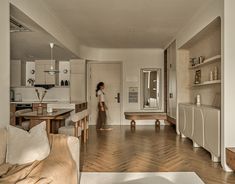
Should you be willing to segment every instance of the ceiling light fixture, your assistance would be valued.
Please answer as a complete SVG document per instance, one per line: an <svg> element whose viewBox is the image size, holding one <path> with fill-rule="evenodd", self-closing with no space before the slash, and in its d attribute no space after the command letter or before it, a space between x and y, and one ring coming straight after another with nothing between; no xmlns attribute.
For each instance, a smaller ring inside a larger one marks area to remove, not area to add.
<svg viewBox="0 0 235 184"><path fill-rule="evenodd" d="M51 65L49 70L47 70L43 71L51 75L56 75L54 74L59 73L59 70L56 70L53 65L53 53L54 43L50 43L50 47L51 59Z"/></svg>

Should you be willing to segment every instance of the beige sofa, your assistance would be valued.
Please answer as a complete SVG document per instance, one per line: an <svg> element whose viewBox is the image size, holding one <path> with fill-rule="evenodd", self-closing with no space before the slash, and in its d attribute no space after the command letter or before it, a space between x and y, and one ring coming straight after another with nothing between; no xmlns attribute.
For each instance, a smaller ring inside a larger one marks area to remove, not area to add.
<svg viewBox="0 0 235 184"><path fill-rule="evenodd" d="M76 163L77 170L78 174L78 180L79 182L80 174L80 140L78 138L70 136L67 137L67 143L69 148L70 154L71 152L72 157ZM0 128L0 161L0 165L4 163L5 163L6 158L7 146L7 142L4 138L3 136L7 137L7 130L4 128ZM63 174L62 172L61 174ZM4 140L6 141L3 141Z"/></svg>

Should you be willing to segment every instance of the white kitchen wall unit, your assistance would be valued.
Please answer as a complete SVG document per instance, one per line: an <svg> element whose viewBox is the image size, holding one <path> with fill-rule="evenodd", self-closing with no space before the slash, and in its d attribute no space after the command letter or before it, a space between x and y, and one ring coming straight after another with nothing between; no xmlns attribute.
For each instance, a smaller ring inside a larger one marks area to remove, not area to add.
<svg viewBox="0 0 235 184"><path fill-rule="evenodd" d="M21 60L11 60L10 65L10 86L12 87L16 87L21 86Z"/></svg>
<svg viewBox="0 0 235 184"><path fill-rule="evenodd" d="M217 108L209 106L205 106L203 105L199 106L192 104L179 104L179 130L182 136L183 137L187 137L191 139L192 140L195 147L201 146L211 153L212 161L217 162L221 161L220 160L221 153L220 148L220 136L221 138L220 129L220 110Z"/></svg>
<svg viewBox="0 0 235 184"><path fill-rule="evenodd" d="M69 83L70 81L70 62L68 61L59 61L59 72L60 70L59 77L59 85L61 85L61 81L65 82L67 80Z"/></svg>
<svg viewBox="0 0 235 184"><path fill-rule="evenodd" d="M73 59L75 60L70 60L70 97L71 102L78 101L86 101L86 61L81 59Z"/></svg>
<svg viewBox="0 0 235 184"><path fill-rule="evenodd" d="M176 42L174 41L167 49L167 115L172 118L176 119L176 110L177 106L176 93L176 87L177 89L176 82Z"/></svg>
<svg viewBox="0 0 235 184"><path fill-rule="evenodd" d="M49 70L51 66L52 65L55 69L55 60L51 61L52 60L36 60L35 63L35 84L54 84L55 86L56 80L56 75L58 75L59 74L51 75L47 73L43 71L48 70Z"/></svg>
<svg viewBox="0 0 235 184"><path fill-rule="evenodd" d="M25 82L26 86L32 86L30 82L31 81L33 80L35 84L35 72L36 74L35 69L35 62L33 61L27 61L26 64L26 80Z"/></svg>

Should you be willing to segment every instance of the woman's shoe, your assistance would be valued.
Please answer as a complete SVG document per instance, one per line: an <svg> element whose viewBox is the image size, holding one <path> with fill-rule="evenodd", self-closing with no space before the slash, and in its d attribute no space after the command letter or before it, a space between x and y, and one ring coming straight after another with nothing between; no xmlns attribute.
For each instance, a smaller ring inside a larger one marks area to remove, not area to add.
<svg viewBox="0 0 235 184"><path fill-rule="evenodd" d="M105 129L102 130L110 131L113 129L111 128L107 128Z"/></svg>

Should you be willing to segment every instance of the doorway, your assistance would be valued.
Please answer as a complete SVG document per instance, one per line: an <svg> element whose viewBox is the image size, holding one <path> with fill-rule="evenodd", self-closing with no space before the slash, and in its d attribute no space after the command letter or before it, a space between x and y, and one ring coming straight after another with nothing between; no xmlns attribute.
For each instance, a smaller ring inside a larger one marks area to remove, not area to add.
<svg viewBox="0 0 235 184"><path fill-rule="evenodd" d="M120 125L121 123L121 68L122 64L120 62L118 63L114 62L110 63L105 62L105 63L96 62L91 60L88 64L88 101L90 113L90 123L91 125L95 125L97 120L98 109L97 107L98 101L96 96L96 92L95 92L97 84L100 82L104 82L105 86L104 93L105 91L105 102L108 108L107 113L107 125Z"/></svg>

